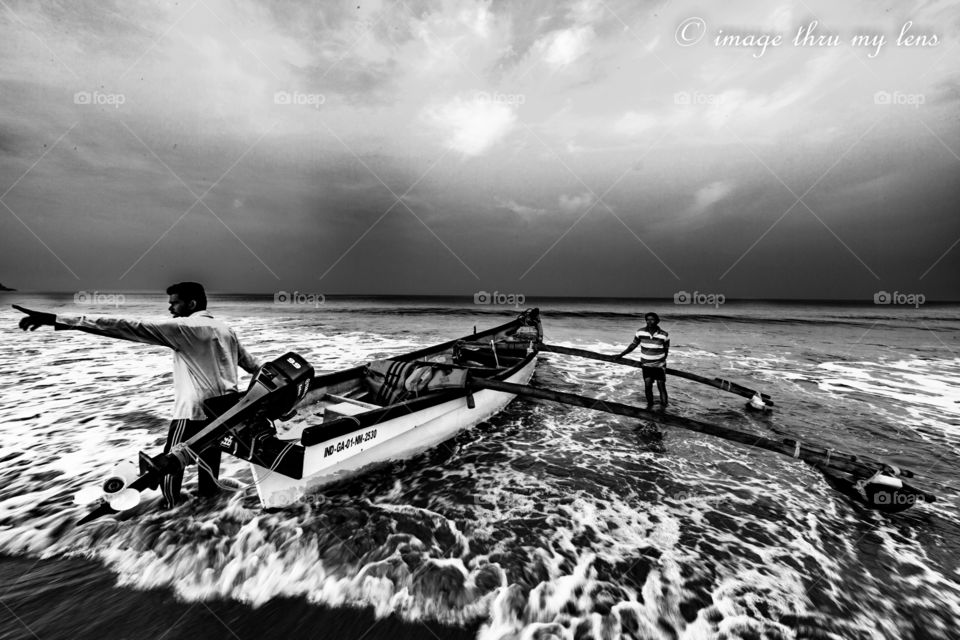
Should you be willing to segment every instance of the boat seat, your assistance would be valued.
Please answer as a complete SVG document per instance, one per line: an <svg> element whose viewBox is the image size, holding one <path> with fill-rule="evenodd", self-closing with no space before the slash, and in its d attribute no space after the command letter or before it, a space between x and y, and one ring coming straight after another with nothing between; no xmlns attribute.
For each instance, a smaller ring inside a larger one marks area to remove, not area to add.
<svg viewBox="0 0 960 640"><path fill-rule="evenodd" d="M380 408L380 406L375 404L363 401L359 399L344 395L339 395L328 393L324 397L327 399L342 403L350 403L360 407L363 407L369 410Z"/></svg>
<svg viewBox="0 0 960 640"><path fill-rule="evenodd" d="M340 418L358 415L367 412L371 409L351 402L340 402L328 405L325 408L323 422L329 422Z"/></svg>
<svg viewBox="0 0 960 640"><path fill-rule="evenodd" d="M496 356L489 346L472 346L464 347L458 350L457 357L457 362L461 364L470 363L476 363L488 367L495 367L498 363L501 368L512 366L520 361L525 357L526 353L525 348L522 355L514 355L517 351L512 349L513 353L506 350L501 350L501 345L498 345Z"/></svg>

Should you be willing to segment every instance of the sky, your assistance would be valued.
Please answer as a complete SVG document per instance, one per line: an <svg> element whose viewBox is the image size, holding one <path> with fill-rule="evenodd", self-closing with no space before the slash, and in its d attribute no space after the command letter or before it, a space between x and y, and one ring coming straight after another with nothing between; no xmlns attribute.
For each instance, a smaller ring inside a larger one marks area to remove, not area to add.
<svg viewBox="0 0 960 640"><path fill-rule="evenodd" d="M338 2L0 0L0 283L31 291L161 290L176 280L199 280L214 292L471 295L483 291L539 296L668 297L686 291L756 299L871 299L879 291L923 294L927 300L960 300L960 6L955 2L635 2L496 2L399 0Z"/></svg>

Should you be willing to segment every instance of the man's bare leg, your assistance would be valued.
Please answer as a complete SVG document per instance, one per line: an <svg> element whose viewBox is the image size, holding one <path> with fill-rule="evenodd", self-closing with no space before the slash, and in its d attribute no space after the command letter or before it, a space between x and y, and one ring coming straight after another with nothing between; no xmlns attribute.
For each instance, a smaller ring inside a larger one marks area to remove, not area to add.
<svg viewBox="0 0 960 640"><path fill-rule="evenodd" d="M668 396L666 388L666 384L664 380L658 380L657 384L660 397L661 407L664 407L668 406ZM652 392L650 395L652 396Z"/></svg>
<svg viewBox="0 0 960 640"><path fill-rule="evenodd" d="M654 381L652 377L645 377L644 379L646 400L647 404L647 409L649 410L653 408L654 399L653 396L653 383Z"/></svg>

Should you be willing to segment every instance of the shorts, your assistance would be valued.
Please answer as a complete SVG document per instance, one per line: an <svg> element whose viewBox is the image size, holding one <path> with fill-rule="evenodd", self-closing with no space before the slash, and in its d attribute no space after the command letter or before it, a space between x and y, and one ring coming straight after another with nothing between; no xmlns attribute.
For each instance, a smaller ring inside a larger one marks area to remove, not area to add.
<svg viewBox="0 0 960 640"><path fill-rule="evenodd" d="M650 379L658 381L665 381L666 377L666 369L659 367L642 367L642 373L645 380Z"/></svg>

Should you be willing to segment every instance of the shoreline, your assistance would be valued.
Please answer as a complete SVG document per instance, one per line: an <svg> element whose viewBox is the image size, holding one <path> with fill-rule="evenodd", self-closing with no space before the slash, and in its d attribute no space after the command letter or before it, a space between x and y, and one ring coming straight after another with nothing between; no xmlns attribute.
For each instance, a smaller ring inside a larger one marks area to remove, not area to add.
<svg viewBox="0 0 960 640"><path fill-rule="evenodd" d="M377 620L371 608L332 608L297 598L273 599L257 608L238 602L223 599L189 602L178 599L171 589L140 590L116 586L116 575L95 561L71 558L39 560L0 555L0 608L0 640L68 640L118 638L144 638L173 640L179 638L260 638L273 637L296 638L330 637L346 640L420 640L426 638L469 640L475 638L479 624L469 628L453 627L434 622L407 622L394 615Z"/></svg>

